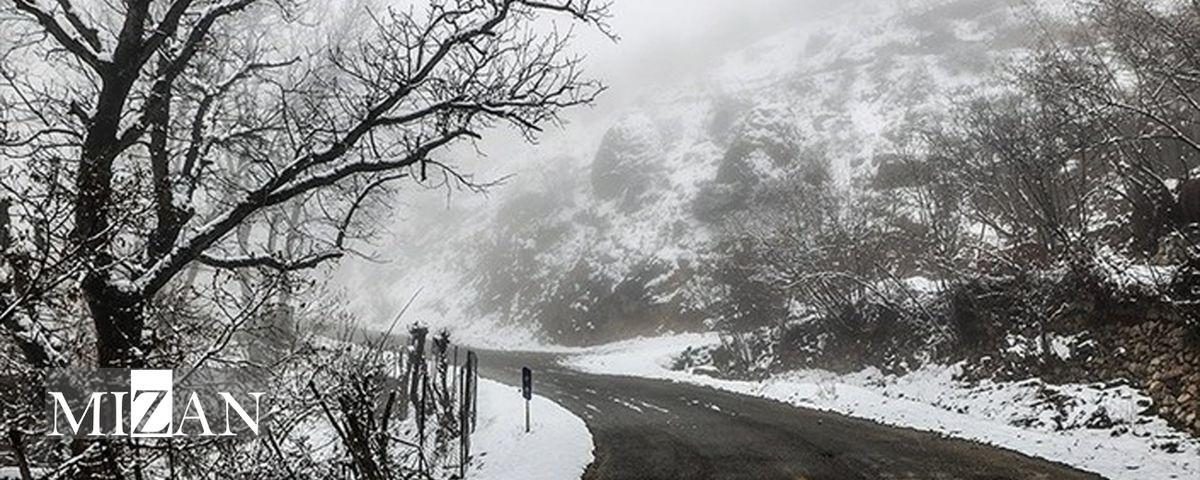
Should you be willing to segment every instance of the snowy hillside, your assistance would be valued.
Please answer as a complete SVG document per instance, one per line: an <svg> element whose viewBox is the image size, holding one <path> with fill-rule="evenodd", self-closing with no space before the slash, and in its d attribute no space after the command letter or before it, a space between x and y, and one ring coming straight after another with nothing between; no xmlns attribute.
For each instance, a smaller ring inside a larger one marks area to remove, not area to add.
<svg viewBox="0 0 1200 480"><path fill-rule="evenodd" d="M748 48L716 60L703 74L662 83L648 82L637 103L628 105L590 138L542 145L532 169L542 171L542 178L525 178L496 190L474 210L447 215L446 221L404 237L403 251L419 251L402 264L356 266L360 283L349 288L368 291L355 307L383 324L419 289L410 318L459 330L458 336L491 345L542 342L576 344L610 340L624 336L703 327L706 292L705 265L719 221L736 212L740 194L760 182L796 173L830 175L840 188L852 188L888 153L904 148L912 126L942 113L956 92L981 88L999 59L1020 54L1024 36L1019 11L998 1L959 0L908 2L851 2L762 39ZM541 333L513 325L541 325Z"/></svg>

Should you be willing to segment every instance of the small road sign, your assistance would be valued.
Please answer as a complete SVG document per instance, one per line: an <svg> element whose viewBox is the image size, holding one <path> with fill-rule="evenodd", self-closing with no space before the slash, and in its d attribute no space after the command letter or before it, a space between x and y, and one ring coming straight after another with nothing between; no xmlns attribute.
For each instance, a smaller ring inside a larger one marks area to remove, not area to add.
<svg viewBox="0 0 1200 480"><path fill-rule="evenodd" d="M530 433L530 401L532 397L532 370L528 367L522 367L522 395L525 399L525 419L526 433Z"/></svg>
<svg viewBox="0 0 1200 480"><path fill-rule="evenodd" d="M523 367L522 372L522 395L526 400L530 400L532 397L532 370L528 367Z"/></svg>

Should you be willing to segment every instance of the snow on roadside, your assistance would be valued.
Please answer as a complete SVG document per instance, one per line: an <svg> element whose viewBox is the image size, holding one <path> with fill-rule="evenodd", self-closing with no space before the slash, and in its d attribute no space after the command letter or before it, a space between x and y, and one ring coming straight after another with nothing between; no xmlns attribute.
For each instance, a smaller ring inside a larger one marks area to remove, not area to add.
<svg viewBox="0 0 1200 480"><path fill-rule="evenodd" d="M479 379L479 415L476 433L472 437L472 450L476 452L467 478L485 480L515 479L532 480L556 480L580 478L593 459L593 441L584 421L556 403L544 397L535 395L531 403L532 421L530 434L524 431L524 402L519 389L486 379Z"/></svg>
<svg viewBox="0 0 1200 480"><path fill-rule="evenodd" d="M524 480L558 480L580 478L593 460L594 441L583 419L548 398L535 394L531 401L531 432L524 431L524 399L519 388L480 377L478 387L476 429L471 438L472 462L467 474L467 479L484 480L506 480L516 478ZM302 430L308 432L308 444L315 447L314 458L331 459L336 455L336 434L326 421L310 421ZM348 348L359 351L364 349L363 345L317 336L313 342L327 348ZM454 468L435 471L435 478L455 478L458 470ZM398 365L397 351L382 352L384 363ZM398 428L402 431L415 431L414 417L407 417ZM580 351L562 347L561 351Z"/></svg>
<svg viewBox="0 0 1200 480"><path fill-rule="evenodd" d="M593 439L583 420L549 399L535 395L531 402L532 422L530 434L524 431L524 400L519 389L497 382L480 378L479 385L477 428L471 437L473 458L466 478L477 480L505 480L518 478L524 480L556 480L580 478L593 459ZM336 434L326 421L314 420L305 425L303 431L307 432L307 444L313 446L315 459L333 459L339 455ZM434 478L457 478L457 464L451 461L453 465L434 470ZM415 432L414 420L409 416L398 428L402 431ZM9 478L4 476L0 469L0 479ZM408 447L397 445L402 451Z"/></svg>
<svg viewBox="0 0 1200 480"><path fill-rule="evenodd" d="M954 380L958 366L933 366L898 378L870 369L847 375L815 370L794 371L759 382L720 380L691 371L671 371L672 359L689 347L703 347L720 342L716 334L688 334L631 340L597 347L565 359L563 365L591 373L629 375L691 383L749 395L768 398L799 406L831 411L888 424L927 430L1008 448L1022 453L1064 463L1114 479L1151 479L1200 478L1200 441L1170 428L1163 419L1137 415L1150 400L1128 386L1107 388L1101 385L1073 385L1053 386L1034 381L995 383L985 382L973 387Z"/></svg>

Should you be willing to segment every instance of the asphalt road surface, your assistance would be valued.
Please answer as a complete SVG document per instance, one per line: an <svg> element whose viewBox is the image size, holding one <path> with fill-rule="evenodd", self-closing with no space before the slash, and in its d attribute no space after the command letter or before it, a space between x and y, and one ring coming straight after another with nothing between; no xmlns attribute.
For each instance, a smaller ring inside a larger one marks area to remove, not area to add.
<svg viewBox="0 0 1200 480"><path fill-rule="evenodd" d="M935 434L915 431L686 384L628 377L585 374L558 366L555 355L497 352L480 352L481 376L519 386L521 366L533 368L534 393L549 397L585 420L595 440L595 460L586 473L584 479L919 479L926 480L953 479L1044 479L1061 480L1102 478L1063 465L972 442L945 438Z"/></svg>

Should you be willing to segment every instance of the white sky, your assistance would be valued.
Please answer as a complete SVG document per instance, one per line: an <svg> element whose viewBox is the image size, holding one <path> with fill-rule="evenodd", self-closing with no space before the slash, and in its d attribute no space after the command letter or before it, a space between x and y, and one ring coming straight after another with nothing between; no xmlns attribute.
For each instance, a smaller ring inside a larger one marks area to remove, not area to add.
<svg viewBox="0 0 1200 480"><path fill-rule="evenodd" d="M725 53L800 21L814 12L820 3L808 0L615 0L613 5L614 17L611 24L623 40L615 45L592 34L581 38L580 47L591 53L593 70L611 78L613 83L635 78L657 78L653 75L696 66L696 62L710 61Z"/></svg>
<svg viewBox="0 0 1200 480"><path fill-rule="evenodd" d="M568 134L607 128L614 111L623 111L674 78L687 78L719 61L725 54L739 50L758 40L802 22L822 9L822 2L815 0L613 0L611 27L621 40L614 42L593 29L578 29L574 47L588 58L584 68L589 76L599 79L609 88L593 108L579 108L566 113ZM511 157L525 157L537 150L502 132L492 132L482 144L489 159L458 159L465 164L478 163L476 170L481 179L521 172L523 162ZM548 131L545 137L549 146L565 132ZM555 152L542 149L536 153L542 156L554 156Z"/></svg>

